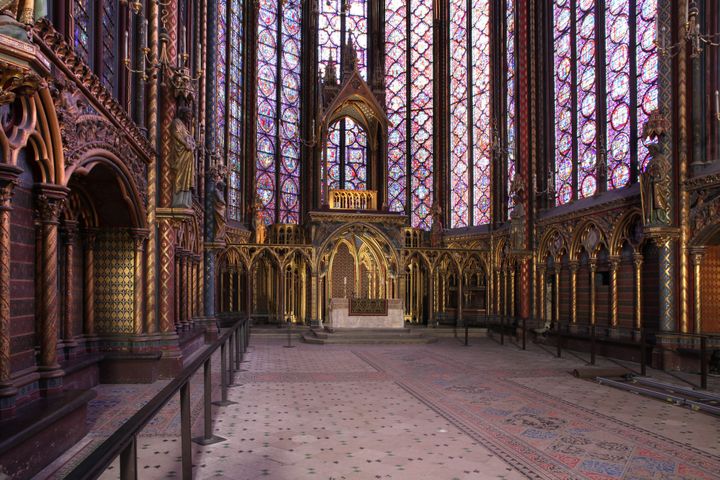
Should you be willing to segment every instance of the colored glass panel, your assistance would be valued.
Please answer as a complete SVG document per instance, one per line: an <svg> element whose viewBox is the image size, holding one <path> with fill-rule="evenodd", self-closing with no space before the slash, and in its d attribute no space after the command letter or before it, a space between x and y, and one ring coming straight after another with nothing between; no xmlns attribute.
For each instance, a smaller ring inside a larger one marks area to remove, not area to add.
<svg viewBox="0 0 720 480"><path fill-rule="evenodd" d="M491 92L490 83L490 28L489 24L490 16L490 0L473 0L471 4L471 59L473 84L472 89L472 101L470 106L472 110L473 180L473 221L474 225L486 224L490 222L491 174L491 141L490 96Z"/></svg>
<svg viewBox="0 0 720 480"><path fill-rule="evenodd" d="M573 103L572 99L573 81L572 73L573 63L571 44L571 10L572 0L554 0L554 74L555 100L554 104L555 124L555 181L556 203L560 205L569 202L573 197Z"/></svg>
<svg viewBox="0 0 720 480"><path fill-rule="evenodd" d="M298 223L300 212L300 103L301 0L287 0L283 2L276 0L260 0L258 14L257 97L257 137L256 190L264 223Z"/></svg>
<svg viewBox="0 0 720 480"><path fill-rule="evenodd" d="M320 74L324 75L330 58L334 61L336 66L336 77L340 78L344 52L342 46L352 43L356 50L358 62L358 70L363 78L367 79L367 0L346 1L342 0L328 0L319 2L318 52L320 61L319 68ZM325 147L326 172L328 172L328 184L341 189L362 190L367 188L367 149L366 134L351 120L347 119L334 125ZM332 177L336 172L338 177Z"/></svg>
<svg viewBox="0 0 720 480"><path fill-rule="evenodd" d="M225 151L225 142L226 112L227 108L226 101L227 75L227 54L225 46L227 43L227 0L218 0L217 5L217 12L218 20L216 45L224 47L216 49L216 70L214 79L215 83L216 102L215 107L216 140L215 142L219 153L224 159Z"/></svg>
<svg viewBox="0 0 720 480"><path fill-rule="evenodd" d="M597 136L597 126L596 63L595 59L596 47L596 8L594 0L581 0L576 6L576 37L575 41L577 82L576 86L577 100L576 114L578 155L578 198L584 198L594 195L597 188L596 170L597 150L596 146Z"/></svg>
<svg viewBox="0 0 720 480"><path fill-rule="evenodd" d="M506 109L506 121L505 125L506 131L507 165L506 163L507 172L506 183L508 193L515 174L516 138L516 89L515 85L516 77L515 73L516 69L515 42L516 38L515 29L515 0L506 0L505 21L506 19L506 34L505 43L506 47L505 58ZM508 215L514 206L511 198L508 194Z"/></svg>
<svg viewBox="0 0 720 480"><path fill-rule="evenodd" d="M469 157L468 92L469 88L467 10L467 0L450 0L450 202L451 206L450 219L450 227L467 227L469 223L469 194L470 184Z"/></svg>
<svg viewBox="0 0 720 480"><path fill-rule="evenodd" d="M387 114L389 122L388 135L388 204L390 211L399 212L405 212L407 191L408 137L407 133L408 117L408 96L407 92L408 78L407 58L408 52L408 18L407 5L404 0L388 0L386 4L385 19L385 77Z"/></svg>
<svg viewBox="0 0 720 480"><path fill-rule="evenodd" d="M230 167L231 173L228 191L228 215L231 220L240 220L242 207L241 185L242 179L241 175L242 165L242 134L243 130L242 111L243 89L242 91L243 73L242 55L243 51L243 0L230 0L230 31L231 35L229 49L228 79L229 85L228 91L229 95L228 102L228 133L229 143L227 147L228 155L228 163Z"/></svg>
<svg viewBox="0 0 720 480"><path fill-rule="evenodd" d="M102 4L102 28L103 32L102 39L102 66L101 79L104 86L113 93L115 84L117 56L118 52L117 39L117 22L116 1L104 1Z"/></svg>
<svg viewBox="0 0 720 480"><path fill-rule="evenodd" d="M84 62L88 63L90 59L89 57L90 13L89 9L90 7L89 0L74 0L73 5L74 43L74 48L76 53Z"/></svg>
<svg viewBox="0 0 720 480"><path fill-rule="evenodd" d="M649 152L641 136L644 125L647 121L650 113L658 108L658 53L654 43L656 35L657 0L638 0L636 7L636 57L637 73L636 77L637 87L637 106L638 144L638 162L640 171L644 171L649 159Z"/></svg>
<svg viewBox="0 0 720 480"><path fill-rule="evenodd" d="M630 27L629 23L630 9L629 1L615 1L606 3L606 24L605 41L606 57L605 65L606 73L606 109L607 113L606 136L607 165L608 169L607 184L608 189L623 187L628 184L630 177L631 112L630 81Z"/></svg>

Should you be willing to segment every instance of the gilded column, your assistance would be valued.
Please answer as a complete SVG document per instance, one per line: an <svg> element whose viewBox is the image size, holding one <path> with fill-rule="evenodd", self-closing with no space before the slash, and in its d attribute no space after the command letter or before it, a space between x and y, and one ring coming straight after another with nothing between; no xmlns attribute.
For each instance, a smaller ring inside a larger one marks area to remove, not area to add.
<svg viewBox="0 0 720 480"><path fill-rule="evenodd" d="M494 281L493 280L494 290L493 294L494 296L494 311L495 315L500 315L501 309L500 310L501 296L500 271L497 267L495 270Z"/></svg>
<svg viewBox="0 0 720 480"><path fill-rule="evenodd" d="M503 271L503 315L508 317L509 313L509 273L507 265Z"/></svg>
<svg viewBox="0 0 720 480"><path fill-rule="evenodd" d="M590 259L590 324L595 326L596 320L596 291L595 278L597 266L596 258L592 257Z"/></svg>
<svg viewBox="0 0 720 480"><path fill-rule="evenodd" d="M435 272L431 270L429 281L429 299L428 306L429 304L428 321L428 327L432 326L434 322L435 300L434 286L434 282Z"/></svg>
<svg viewBox="0 0 720 480"><path fill-rule="evenodd" d="M579 268L579 261L571 261L569 262L571 277L571 283L570 314L572 324L577 324L577 272Z"/></svg>
<svg viewBox="0 0 720 480"><path fill-rule="evenodd" d="M679 216L680 235L678 252L680 256L679 262L679 310L680 330L685 333L689 331L689 257L688 253L690 204L689 192L685 186L687 175L688 165L687 154L688 150L687 99L687 51L684 44L677 50L677 74L678 82L677 86L678 126L678 176L675 184L678 188L680 209ZM665 311L661 320L661 329L663 324L670 330L675 330L675 304L673 300L670 305L665 305ZM685 15L679 14L677 18L677 29L683 37L687 27ZM667 285L661 285L661 291L673 287L673 273L670 266L666 280ZM667 241L669 245L666 249L666 255L673 266L675 253L672 249L672 241ZM690 0L678 0L678 12L687 12ZM698 91L692 93L698 96Z"/></svg>
<svg viewBox="0 0 720 480"><path fill-rule="evenodd" d="M174 261L174 293L173 297L174 303L174 322L176 326L180 326L182 322L182 303L180 298L182 290L181 281L181 275L182 269L180 253L176 253Z"/></svg>
<svg viewBox="0 0 720 480"><path fill-rule="evenodd" d="M185 259L184 277L185 281L184 283L185 305L185 320L187 324L191 324L192 312L192 292L191 267L193 262L192 253L189 251Z"/></svg>
<svg viewBox="0 0 720 480"><path fill-rule="evenodd" d="M37 198L38 216L41 223L42 235L42 271L41 286L40 351L39 365L41 370L48 371L59 370L57 355L58 323L59 312L58 289L57 252L59 218L64 202L66 191L54 186L42 185Z"/></svg>
<svg viewBox="0 0 720 480"><path fill-rule="evenodd" d="M310 296L310 320L312 326L319 326L318 315L318 281L319 281L317 272L313 271L311 273L310 289L311 287ZM251 287L248 281L248 289Z"/></svg>
<svg viewBox="0 0 720 480"><path fill-rule="evenodd" d="M515 270L513 267L510 271L510 313L511 317L515 317Z"/></svg>
<svg viewBox="0 0 720 480"><path fill-rule="evenodd" d="M527 319L530 315L531 310L530 291L530 259L526 257L522 259L520 266L520 273L519 286L521 294L519 300L520 316Z"/></svg>
<svg viewBox="0 0 720 480"><path fill-rule="evenodd" d="M63 319L63 341L66 346L74 345L73 337L72 311L72 307L75 301L74 292L75 275L74 268L74 250L77 238L77 222L71 221L65 221L64 226L63 235L65 251L65 287Z"/></svg>
<svg viewBox="0 0 720 480"><path fill-rule="evenodd" d="M131 234L133 239L134 249L134 296L133 294L134 307L133 326L134 334L139 335L143 334L144 320L144 306L143 302L144 296L144 284L143 279L144 277L143 266L145 243L148 236L148 231L143 229L132 229Z"/></svg>
<svg viewBox="0 0 720 480"><path fill-rule="evenodd" d="M545 281L546 265L542 264L538 266L539 280L538 297L539 313L539 317L541 321L546 321L545 296L545 287L546 289Z"/></svg>
<svg viewBox="0 0 720 480"><path fill-rule="evenodd" d="M173 260L173 251L172 228L169 219L164 218L160 219L158 228L159 234L159 246L160 250L159 259L160 268L159 272L158 297L159 304L158 308L159 324L160 333L169 333L174 332L173 293L174 285L171 271L174 265Z"/></svg>
<svg viewBox="0 0 720 480"><path fill-rule="evenodd" d="M228 300L228 312L234 311L234 304L233 300L235 287L234 284L234 271L233 267L228 267L228 295L227 293Z"/></svg>
<svg viewBox="0 0 720 480"><path fill-rule="evenodd" d="M611 277L611 327L616 329L618 326L618 310L619 306L618 289L618 272L621 260L621 257L617 256L610 257Z"/></svg>
<svg viewBox="0 0 720 480"><path fill-rule="evenodd" d="M458 281L457 304L457 325L463 325L463 276L461 272L458 276Z"/></svg>
<svg viewBox="0 0 720 480"><path fill-rule="evenodd" d="M560 322L560 284L561 268L561 264L559 260L556 260L554 264L555 292L555 300L554 319L556 323L556 328L559 328Z"/></svg>
<svg viewBox="0 0 720 480"><path fill-rule="evenodd" d="M698 334L702 333L702 278L701 265L704 252L704 248L695 248L691 250L693 264L694 288L694 333Z"/></svg>
<svg viewBox="0 0 720 480"><path fill-rule="evenodd" d="M673 243L671 236L659 236L656 240L659 250L659 279L660 283L659 288L660 326L660 330L664 332L671 332L675 331L677 327L675 319L675 305L673 265L674 261Z"/></svg>
<svg viewBox="0 0 720 480"><path fill-rule="evenodd" d="M4 170L9 167L3 165L0 171L0 396L11 395L15 393L15 389L10 386L10 355L11 349L10 326L10 281L11 273L10 269L11 231L11 199L17 176L20 172Z"/></svg>
<svg viewBox="0 0 720 480"><path fill-rule="evenodd" d="M643 254L635 252L633 255L635 279L635 306L634 313L635 329L640 330L642 323L642 276Z"/></svg>
<svg viewBox="0 0 720 480"><path fill-rule="evenodd" d="M93 229L87 229L83 231L84 255L84 287L83 291L84 297L83 306L84 326L83 331L86 336L91 336L95 334L94 321L94 302L95 298L94 291L94 252L96 237L96 231Z"/></svg>

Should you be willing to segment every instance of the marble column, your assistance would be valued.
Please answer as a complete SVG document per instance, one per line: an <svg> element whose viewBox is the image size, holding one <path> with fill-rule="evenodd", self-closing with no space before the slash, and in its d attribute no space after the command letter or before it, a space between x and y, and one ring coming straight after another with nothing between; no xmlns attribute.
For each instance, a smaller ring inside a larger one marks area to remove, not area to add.
<svg viewBox="0 0 720 480"><path fill-rule="evenodd" d="M11 234L11 215L13 190L20 172L13 167L0 164L0 397L11 396L18 391L11 386L10 376L11 372L10 358L11 348L10 325L10 282L11 272L10 268Z"/></svg>
<svg viewBox="0 0 720 480"><path fill-rule="evenodd" d="M64 221L63 235L65 254L65 269L64 288L65 292L64 299L63 322L63 342L66 347L75 346L73 331L73 322L72 307L75 301L74 282L75 284L74 257L74 251L77 239L77 222L73 221Z"/></svg>
<svg viewBox="0 0 720 480"><path fill-rule="evenodd" d="M39 299L41 304L40 329L40 353L38 365L41 372L41 377L45 380L43 388L48 389L58 388L61 383L54 380L62 375L57 356L58 324L59 315L58 282L58 229L59 219L67 193L66 189L52 185L40 185L36 201L42 234L42 258L36 260L42 262L42 275L40 279L40 289L41 295Z"/></svg>
<svg viewBox="0 0 720 480"><path fill-rule="evenodd" d="M691 253L693 265L694 289L694 333L698 334L702 333L702 275L701 266L704 253L704 248L700 247L691 249Z"/></svg>
<svg viewBox="0 0 720 480"><path fill-rule="evenodd" d="M619 312L618 313L619 306L618 272L622 258L618 256L610 256L611 278L610 277L611 286L611 318L610 320L612 328L617 328L619 322L618 318Z"/></svg>

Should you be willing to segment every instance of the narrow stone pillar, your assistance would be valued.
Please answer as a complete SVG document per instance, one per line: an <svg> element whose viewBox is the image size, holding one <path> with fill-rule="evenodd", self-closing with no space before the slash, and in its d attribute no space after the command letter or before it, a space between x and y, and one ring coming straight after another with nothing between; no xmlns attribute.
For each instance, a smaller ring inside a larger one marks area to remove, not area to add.
<svg viewBox="0 0 720 480"><path fill-rule="evenodd" d="M180 327L182 323L182 304L179 298L182 296L181 281L181 272L182 272L180 255L176 251L174 262L174 293L173 297L174 309L174 314L173 316L176 329Z"/></svg>
<svg viewBox="0 0 720 480"><path fill-rule="evenodd" d="M185 259L184 278L184 290L185 312L185 321L188 326L192 324L192 277L191 272L193 260L191 252L188 252Z"/></svg>
<svg viewBox="0 0 720 480"><path fill-rule="evenodd" d="M13 167L2 165L0 171L0 398L13 395L18 391L11 386L10 376L11 372L10 358L11 348L10 325L10 281L11 273L10 269L11 249L11 201L16 180L20 172Z"/></svg>
<svg viewBox="0 0 720 480"><path fill-rule="evenodd" d="M234 305L233 301L234 293L234 271L233 267L228 267L228 285L227 292L228 312L234 312Z"/></svg>
<svg viewBox="0 0 720 480"><path fill-rule="evenodd" d="M635 329L640 330L642 323L642 276L643 254L635 252L633 255L635 279L635 307L634 311Z"/></svg>
<svg viewBox="0 0 720 480"><path fill-rule="evenodd" d="M97 233L95 229L87 229L83 231L84 255L84 289L83 293L84 297L83 306L84 326L83 331L86 336L92 336L95 334L94 315L94 302L95 298L94 291L94 252Z"/></svg>
<svg viewBox="0 0 720 480"><path fill-rule="evenodd" d="M252 271L250 268L246 268L246 311L248 323L249 324L252 314ZM313 302L313 308L317 308L315 302ZM315 314L313 314L313 319L317 318ZM316 293L317 287L315 287L315 295ZM315 282L312 283L315 284Z"/></svg>
<svg viewBox="0 0 720 480"><path fill-rule="evenodd" d="M149 233L146 229L132 229L131 234L133 239L134 249L134 305L133 328L134 334L139 335L143 334L144 322L144 307L143 303L144 297L144 277L143 264L145 243Z"/></svg>
<svg viewBox="0 0 720 480"><path fill-rule="evenodd" d="M611 284L611 328L617 328L619 322L618 317L619 313L618 312L619 306L618 272L620 265L621 257L617 256L610 257L611 276L610 280Z"/></svg>
<svg viewBox="0 0 720 480"><path fill-rule="evenodd" d="M701 266L704 253L704 249L701 247L691 249L692 260L693 264L694 290L694 333L698 334L702 333L702 275Z"/></svg>
<svg viewBox="0 0 720 480"><path fill-rule="evenodd" d="M428 315L428 327L433 326L434 324L435 299L435 293L434 282L435 272L431 269L429 279L429 290L428 294L429 296L428 306L429 310Z"/></svg>
<svg viewBox="0 0 720 480"><path fill-rule="evenodd" d="M73 221L64 221L63 237L65 252L65 283L64 287L65 291L64 300L63 323L63 342L66 347L76 346L76 342L74 340L72 319L72 307L75 301L74 288L75 279L74 262L74 250L77 239L77 222Z"/></svg>
<svg viewBox="0 0 720 480"><path fill-rule="evenodd" d="M57 356L58 323L59 313L58 288L58 225L66 194L66 190L52 185L42 185L39 189L36 201L42 232L42 260L42 276L40 280L41 289L40 347L39 370L45 373L46 384L44 389L53 389L60 386L51 379L62 376Z"/></svg>
<svg viewBox="0 0 720 480"><path fill-rule="evenodd" d="M572 324L577 324L577 274L579 267L579 261L570 261L569 264L571 276L571 282L570 315Z"/></svg>

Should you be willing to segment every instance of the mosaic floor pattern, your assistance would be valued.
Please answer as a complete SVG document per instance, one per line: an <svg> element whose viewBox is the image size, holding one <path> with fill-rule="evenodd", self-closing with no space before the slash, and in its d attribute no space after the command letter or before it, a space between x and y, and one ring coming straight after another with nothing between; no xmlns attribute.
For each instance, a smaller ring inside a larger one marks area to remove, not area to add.
<svg viewBox="0 0 720 480"><path fill-rule="evenodd" d="M237 404L215 409L215 433L228 441L204 447L194 445L195 478L240 479L470 479L474 478L591 479L720 479L720 421L713 417L571 377L567 371L584 363L577 357L557 359L537 347L523 352L512 346L501 346L489 339L477 340L467 349L450 339L427 345L363 346L319 346L300 344L294 349L283 348L283 340L254 337L245 363L228 395ZM139 439L140 479L179 478L179 425L176 405L169 405ZM89 437L63 460L71 465L114 427L123 416L117 410L130 409L142 402L137 388L149 391L157 386L101 386ZM200 414L200 384L193 383L194 433L200 434L203 426ZM118 478L117 465L112 465L103 478ZM63 468L58 468L50 478L62 478Z"/></svg>

